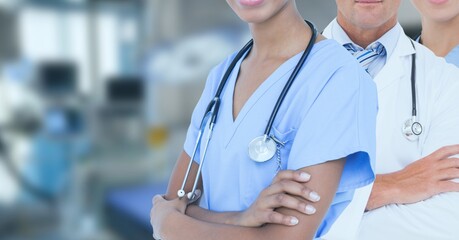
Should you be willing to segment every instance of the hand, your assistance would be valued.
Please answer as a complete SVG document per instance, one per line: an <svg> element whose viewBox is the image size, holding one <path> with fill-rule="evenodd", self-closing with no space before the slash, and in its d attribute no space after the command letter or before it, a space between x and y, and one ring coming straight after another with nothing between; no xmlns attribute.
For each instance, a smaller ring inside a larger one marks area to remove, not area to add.
<svg viewBox="0 0 459 240"><path fill-rule="evenodd" d="M274 179L271 185L262 191L254 203L245 211L239 215L236 225L250 227L257 227L267 223L280 224L290 226L296 225L298 223L298 219L293 216L286 216L275 211L278 208L283 207L296 210L302 213L310 215L314 214L316 210L309 202L316 202L320 200L320 195L304 186L304 183L310 181L310 175L300 171L285 170L279 172Z"/></svg>
<svg viewBox="0 0 459 240"><path fill-rule="evenodd" d="M180 199L169 200L171 201L165 200L161 195L157 195L152 199L153 206L150 213L150 222L152 227L154 231L154 235L153 235L155 239L161 239L162 233L164 229L167 218L171 213L178 212L184 214L188 203L187 197Z"/></svg>
<svg viewBox="0 0 459 240"><path fill-rule="evenodd" d="M459 177L459 158L449 158L459 153L459 145L453 145L444 147L421 159L412 163L401 170L393 173L377 175L366 209L371 210L385 205L394 203L401 204L406 204L418 202L424 200L441 193L459 191L459 183L449 181Z"/></svg>

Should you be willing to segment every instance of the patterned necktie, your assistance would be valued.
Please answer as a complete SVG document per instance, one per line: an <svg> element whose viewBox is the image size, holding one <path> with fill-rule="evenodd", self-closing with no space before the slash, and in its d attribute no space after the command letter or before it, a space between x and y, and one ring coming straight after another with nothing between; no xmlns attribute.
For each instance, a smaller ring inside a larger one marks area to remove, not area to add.
<svg viewBox="0 0 459 240"><path fill-rule="evenodd" d="M371 65L378 57L386 55L385 54L385 50L384 46L380 43L379 42L375 42L366 49L361 49L363 48L358 47L351 43L348 43L343 45L359 62L364 69L368 72Z"/></svg>

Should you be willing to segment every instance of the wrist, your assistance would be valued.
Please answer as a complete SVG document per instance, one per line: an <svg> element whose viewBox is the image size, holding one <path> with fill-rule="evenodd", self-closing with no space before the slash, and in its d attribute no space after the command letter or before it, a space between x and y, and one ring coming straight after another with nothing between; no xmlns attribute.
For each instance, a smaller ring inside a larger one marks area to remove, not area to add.
<svg viewBox="0 0 459 240"><path fill-rule="evenodd" d="M231 225L239 226L243 226L243 218L244 220L243 212L228 212L225 219L224 224Z"/></svg>
<svg viewBox="0 0 459 240"><path fill-rule="evenodd" d="M172 234L177 230L173 228L176 226L177 226L177 221L181 214L179 211L172 211L164 217L163 220L160 231L160 235L161 239L167 239L170 237L168 236Z"/></svg>
<svg viewBox="0 0 459 240"><path fill-rule="evenodd" d="M387 174L378 174L376 177L366 208L367 211L375 209L390 204L397 203L396 198L400 191L397 186L394 173Z"/></svg>

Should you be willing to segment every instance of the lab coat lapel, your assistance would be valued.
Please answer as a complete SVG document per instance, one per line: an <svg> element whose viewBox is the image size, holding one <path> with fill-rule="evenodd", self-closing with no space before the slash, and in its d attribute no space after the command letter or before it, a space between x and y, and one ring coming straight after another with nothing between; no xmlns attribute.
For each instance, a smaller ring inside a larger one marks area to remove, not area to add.
<svg viewBox="0 0 459 240"><path fill-rule="evenodd" d="M386 60L386 64L381 70L375 77L374 80L377 84L378 92L382 91L389 86L399 80L403 78L410 77L411 67L411 56L414 52L413 46L412 46L409 38L402 32L399 37L397 44L390 58Z"/></svg>
<svg viewBox="0 0 459 240"><path fill-rule="evenodd" d="M322 35L326 37L326 38L333 39L332 28L333 25L336 20L335 18L331 23L330 22L324 30L323 29Z"/></svg>
<svg viewBox="0 0 459 240"><path fill-rule="evenodd" d="M409 77L410 69L411 66L410 61L406 61L410 55L414 53L414 50L409 39L402 30L393 53L391 54L390 59L387 59L385 66L381 70L375 77L374 80L377 84L378 92L380 92L390 85L403 78L407 76ZM334 39L333 32L333 27L337 22L335 18L323 31L323 35L329 38ZM347 42L340 42L340 44L344 44Z"/></svg>

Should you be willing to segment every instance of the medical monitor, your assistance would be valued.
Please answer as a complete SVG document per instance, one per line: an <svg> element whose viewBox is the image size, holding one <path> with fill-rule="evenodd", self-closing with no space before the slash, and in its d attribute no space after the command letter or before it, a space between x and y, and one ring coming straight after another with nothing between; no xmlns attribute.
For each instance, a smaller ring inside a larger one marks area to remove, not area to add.
<svg viewBox="0 0 459 240"><path fill-rule="evenodd" d="M76 65L70 62L45 62L39 65L38 70L38 77L40 88L43 94L53 97L66 96L77 93L77 69Z"/></svg>
<svg viewBox="0 0 459 240"><path fill-rule="evenodd" d="M106 94L107 92L107 99L109 103L113 104L117 104L117 103L121 104L125 103L136 104L141 104L144 100L145 91L144 82L140 77L132 76L117 76L119 77L114 77L108 80L107 85Z"/></svg>

